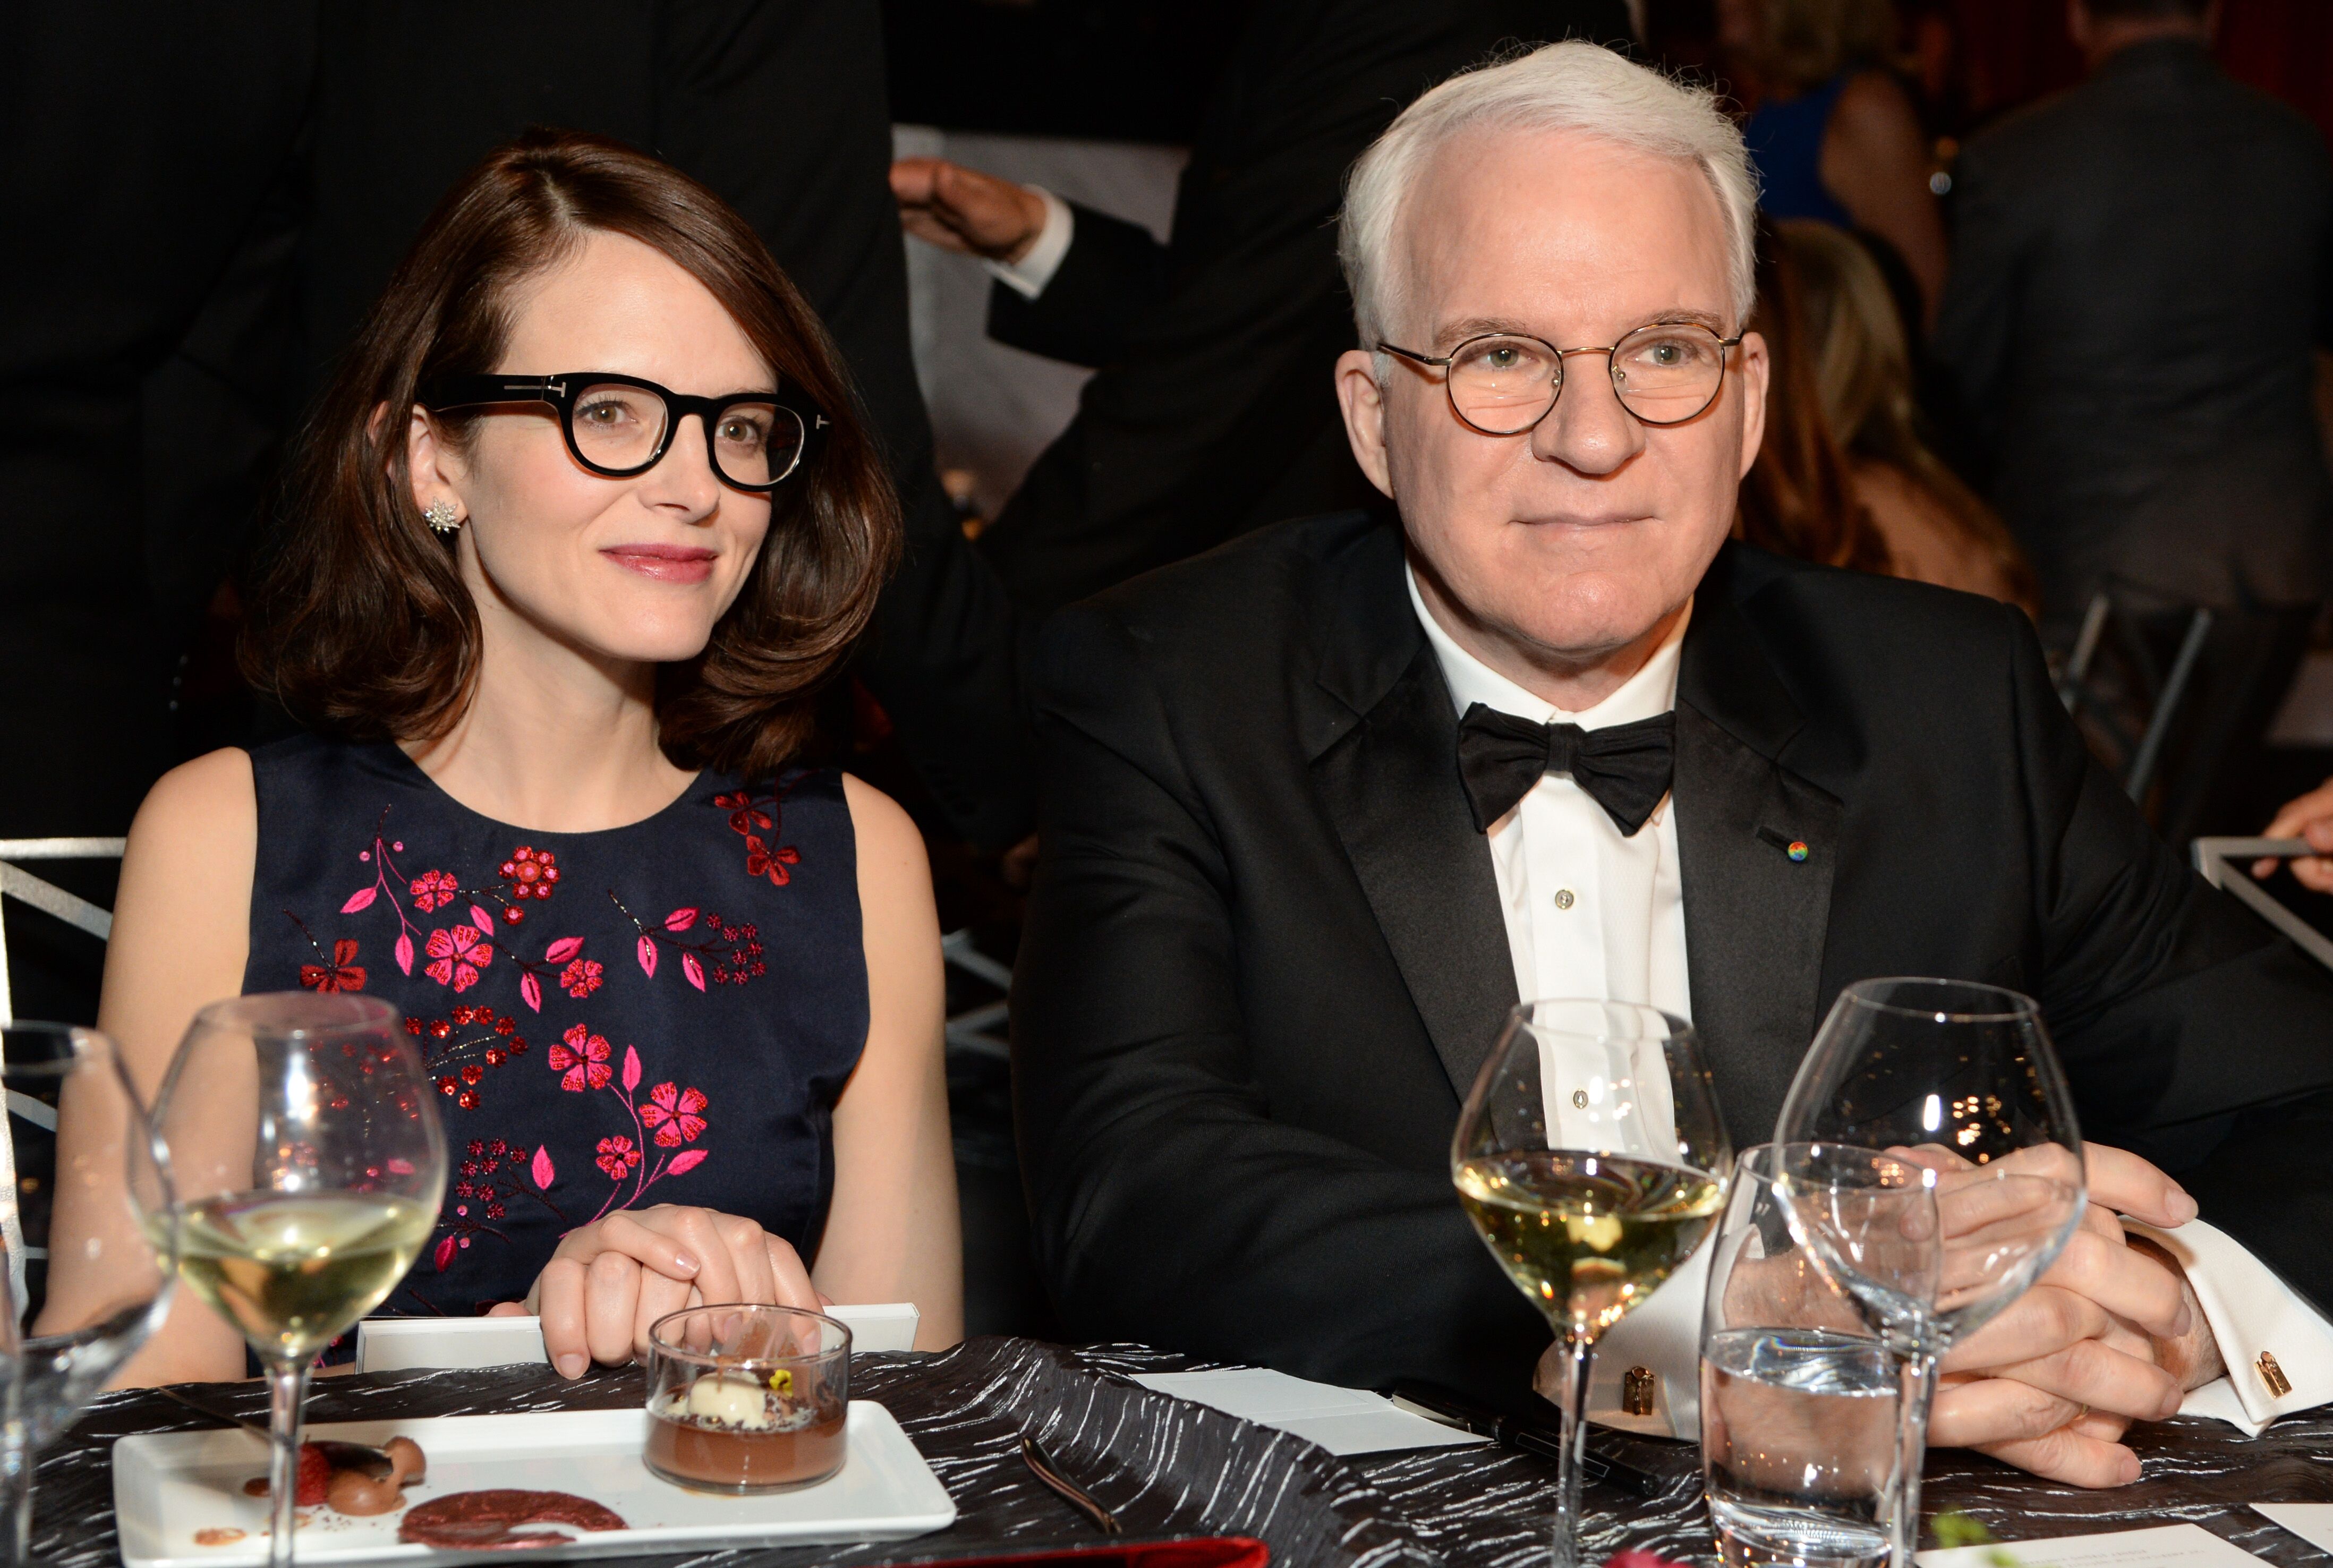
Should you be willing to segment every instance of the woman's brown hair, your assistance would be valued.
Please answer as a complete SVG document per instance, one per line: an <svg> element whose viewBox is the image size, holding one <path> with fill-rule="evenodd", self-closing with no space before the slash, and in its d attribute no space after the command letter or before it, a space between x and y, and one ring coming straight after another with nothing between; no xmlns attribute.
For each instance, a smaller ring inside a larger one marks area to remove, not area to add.
<svg viewBox="0 0 2333 1568"><path fill-rule="evenodd" d="M342 360L290 459L273 547L254 575L240 657L246 678L308 726L347 740L435 739L459 720L475 688L482 649L479 620L450 544L429 530L415 503L407 458L408 422L419 387L440 378L495 370L513 326L513 303L524 283L570 257L593 232L623 234L660 252L707 288L779 378L824 410L831 425L800 472L773 490L770 528L744 584L697 659L660 670L657 707L660 744L676 764L766 778L795 755L812 726L811 697L864 627L898 547L898 507L831 341L744 219L710 191L662 162L600 137L534 130L484 159L439 203ZM459 447L484 410L434 415L446 439Z"/></svg>

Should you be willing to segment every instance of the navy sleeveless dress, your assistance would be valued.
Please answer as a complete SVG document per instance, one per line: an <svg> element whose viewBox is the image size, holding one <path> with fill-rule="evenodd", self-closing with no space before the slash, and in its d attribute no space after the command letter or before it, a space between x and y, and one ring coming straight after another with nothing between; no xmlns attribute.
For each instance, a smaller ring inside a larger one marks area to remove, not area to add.
<svg viewBox="0 0 2333 1568"><path fill-rule="evenodd" d="M1761 182L1761 207L1770 217L1813 219L1851 228L1851 217L1821 181L1819 168L1821 149L1831 114L1852 73L1845 72L1789 101L1761 105L1743 125L1743 137Z"/></svg>
<svg viewBox="0 0 2333 1568"><path fill-rule="evenodd" d="M583 834L534 832L496 822L454 802L393 744L348 745L303 736L254 751L258 834L245 993L304 988L378 995L400 1009L438 1092L452 1171L432 1244L380 1312L465 1316L524 1296L563 1233L617 1210L669 1201L751 1217L813 1258L833 1186L830 1110L862 1053L869 1015L852 826L837 771L796 771L764 787L703 773L668 808L629 826Z"/></svg>

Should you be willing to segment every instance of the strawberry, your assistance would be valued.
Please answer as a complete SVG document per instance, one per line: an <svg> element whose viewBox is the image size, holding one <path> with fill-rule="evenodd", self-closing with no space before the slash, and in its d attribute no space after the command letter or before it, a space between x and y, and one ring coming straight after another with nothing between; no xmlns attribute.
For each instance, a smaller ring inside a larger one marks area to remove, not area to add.
<svg viewBox="0 0 2333 1568"><path fill-rule="evenodd" d="M295 1488L295 1504L302 1506L319 1505L325 1503L332 1471L322 1449L312 1444L302 1444L299 1450Z"/></svg>

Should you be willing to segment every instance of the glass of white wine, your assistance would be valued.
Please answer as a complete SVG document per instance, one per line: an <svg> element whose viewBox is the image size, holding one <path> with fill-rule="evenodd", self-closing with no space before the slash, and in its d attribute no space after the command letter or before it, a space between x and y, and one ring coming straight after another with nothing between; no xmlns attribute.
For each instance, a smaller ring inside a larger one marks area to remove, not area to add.
<svg viewBox="0 0 2333 1568"><path fill-rule="evenodd" d="M1500 1265L1547 1318L1566 1354L1561 1404L1563 1435L1551 1557L1554 1568L1577 1568L1585 1409L1595 1342L1684 1265L1709 1234L1723 1207L1733 1158L1712 1082L1691 1025L1649 1006L1595 1000L1542 1000L1516 1006L1467 1097L1452 1149L1453 1178L1468 1215Z"/></svg>
<svg viewBox="0 0 2333 1568"><path fill-rule="evenodd" d="M270 1564L283 1568L293 1561L299 1417L313 1358L389 1295L413 1265L435 1226L447 1173L445 1141L421 1062L391 1005L362 996L298 992L249 996L215 1004L200 1012L171 1063L154 1115L171 1152L178 1201L178 1273L183 1282L247 1339L273 1383Z"/></svg>

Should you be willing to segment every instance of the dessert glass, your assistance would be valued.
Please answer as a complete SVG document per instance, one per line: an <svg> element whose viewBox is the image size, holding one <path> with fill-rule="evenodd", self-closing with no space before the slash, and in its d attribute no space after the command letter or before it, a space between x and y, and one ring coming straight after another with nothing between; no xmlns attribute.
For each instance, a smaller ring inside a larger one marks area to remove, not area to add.
<svg viewBox="0 0 2333 1568"><path fill-rule="evenodd" d="M717 1304L686 1309L658 1320L649 1330L645 1464L658 1477L689 1488L731 1495L752 1495L801 1488L825 1480L840 1471L845 1459L850 1331L841 1322L815 1313L777 1305Z"/></svg>

